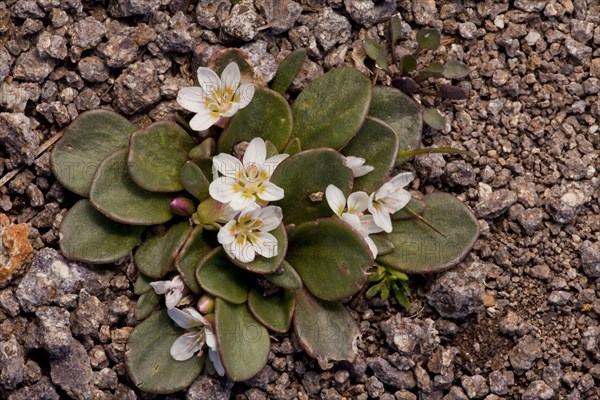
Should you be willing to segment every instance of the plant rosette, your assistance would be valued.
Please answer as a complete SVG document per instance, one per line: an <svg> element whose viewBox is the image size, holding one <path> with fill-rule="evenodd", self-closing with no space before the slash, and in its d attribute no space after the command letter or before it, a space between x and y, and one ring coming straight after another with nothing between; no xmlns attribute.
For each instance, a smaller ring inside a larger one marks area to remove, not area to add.
<svg viewBox="0 0 600 400"><path fill-rule="evenodd" d="M52 153L51 164L58 181L82 198L67 213L60 228L60 247L65 257L94 264L109 264L132 254L139 275L133 289L138 297L136 316L141 321L129 337L125 363L130 378L143 392L170 393L187 388L204 369L238 382L251 378L266 365L271 335L289 335L292 329L305 351L326 369L332 361L354 360L361 331L342 301L365 290L371 274L375 273L379 287L407 274L436 272L452 267L466 255L478 235L478 224L469 209L451 195L437 192L416 200L408 190L413 176L410 172L394 173L403 166L397 155L405 134L420 137L422 114L414 99L393 88L373 88L369 79L352 68L336 68L309 84L300 94L291 93L291 105L284 96L307 54L303 50L291 54L280 66L270 89L253 81L252 67L238 50L225 50L211 59L209 68L198 68L198 86L181 89L178 98L180 105L194 114L189 123L157 122L141 130L114 112L100 109L83 113L67 128Z"/></svg>

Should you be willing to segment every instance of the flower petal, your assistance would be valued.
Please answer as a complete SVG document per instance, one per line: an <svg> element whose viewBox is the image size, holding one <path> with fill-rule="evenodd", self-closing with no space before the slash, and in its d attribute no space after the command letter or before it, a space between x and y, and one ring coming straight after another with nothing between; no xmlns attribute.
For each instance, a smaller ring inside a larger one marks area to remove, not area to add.
<svg viewBox="0 0 600 400"><path fill-rule="evenodd" d="M407 190L400 188L395 192L390 194L382 200L382 201L388 212L393 214L405 206L410 202L411 198L411 194Z"/></svg>
<svg viewBox="0 0 600 400"><path fill-rule="evenodd" d="M203 101L205 96L203 90L199 87L186 87L179 90L177 97L177 101L183 108L195 113L205 113L207 110L205 106Z"/></svg>
<svg viewBox="0 0 600 400"><path fill-rule="evenodd" d="M154 290L157 294L164 294L169 290L170 290L173 285L171 281L154 281L156 282L151 282L150 285Z"/></svg>
<svg viewBox="0 0 600 400"><path fill-rule="evenodd" d="M378 250L375 243L374 242L370 237L366 236L363 237L363 238L367 244L372 254L373 258L376 258L378 254Z"/></svg>
<svg viewBox="0 0 600 400"><path fill-rule="evenodd" d="M351 194L348 198L348 213L355 214L364 212L367 208L370 200L368 194L364 192L360 191Z"/></svg>
<svg viewBox="0 0 600 400"><path fill-rule="evenodd" d="M279 154L269 158L263 163L262 170L268 172L268 177L270 178L274 171L282 161L288 158L290 156L287 154Z"/></svg>
<svg viewBox="0 0 600 400"><path fill-rule="evenodd" d="M214 367L219 376L224 376L225 372L225 371L219 356L217 352L210 350L208 352L209 358L213 364Z"/></svg>
<svg viewBox="0 0 600 400"><path fill-rule="evenodd" d="M220 177L209 184L209 193L212 198L217 201L223 203L229 203L233 197L236 193L234 189L235 182L233 179L225 177Z"/></svg>
<svg viewBox="0 0 600 400"><path fill-rule="evenodd" d="M176 308L172 308L167 310L169 317L179 326L184 329L191 329L200 326L204 325L205 320L204 318L200 319L194 314L189 313L190 307L184 311Z"/></svg>
<svg viewBox="0 0 600 400"><path fill-rule="evenodd" d="M168 292L167 293L165 297L165 301L167 309L171 309L176 307L177 305L181 300L183 296L183 290L182 290L173 289Z"/></svg>
<svg viewBox="0 0 600 400"><path fill-rule="evenodd" d="M231 62L226 66L221 75L221 81L223 85L224 85L226 89L231 89L234 91L236 90L240 82L240 71L238 66L235 62Z"/></svg>
<svg viewBox="0 0 600 400"><path fill-rule="evenodd" d="M170 353L173 358L178 361L184 361L189 359L194 356L194 354L201 350L203 344L200 339L200 332L188 332L180 336L173 344L170 350Z"/></svg>
<svg viewBox="0 0 600 400"><path fill-rule="evenodd" d="M365 162L365 159L363 158L352 156L347 156L345 157L344 158L344 162L347 167L351 169L357 168L362 166Z"/></svg>
<svg viewBox="0 0 600 400"><path fill-rule="evenodd" d="M235 179L238 172L243 171L243 165L240 160L227 153L221 153L213 157L213 165L221 174L231 178Z"/></svg>
<svg viewBox="0 0 600 400"><path fill-rule="evenodd" d="M250 83L244 83L238 88L237 92L239 99L239 110L245 107L249 104L253 97L255 92L255 88L254 84Z"/></svg>
<svg viewBox="0 0 600 400"><path fill-rule="evenodd" d="M207 319L195 309L190 307L187 308L183 311L186 312L190 314L194 320L195 320L201 323L201 325L205 326L209 325L209 323Z"/></svg>
<svg viewBox="0 0 600 400"><path fill-rule="evenodd" d="M242 262L248 263L253 261L255 257L255 251L251 243L250 244L247 240L246 243L242 245L238 243L234 242L231 245L230 243L232 254L234 257Z"/></svg>
<svg viewBox="0 0 600 400"><path fill-rule="evenodd" d="M195 115L190 121L189 124L192 129L196 131L201 131L205 130L209 128L213 125L219 120L219 116L214 116L213 113L204 111Z"/></svg>
<svg viewBox="0 0 600 400"><path fill-rule="evenodd" d="M410 172L405 172L397 175L390 180L389 183L391 183L394 188L398 189L406 187L413 179L413 174Z"/></svg>
<svg viewBox="0 0 600 400"><path fill-rule="evenodd" d="M278 252L278 243L276 238L271 234L266 232L262 232L252 232L252 244L255 251L259 254L266 258L271 258L277 256Z"/></svg>
<svg viewBox="0 0 600 400"><path fill-rule="evenodd" d="M358 216L354 214L344 213L341 215L341 219L362 235L364 236L366 234L363 230L363 229L362 225Z"/></svg>
<svg viewBox="0 0 600 400"><path fill-rule="evenodd" d="M374 234L378 233L383 232L383 228L382 228L376 224L375 225L374 219L372 215L364 215L360 216L360 221L364 231L368 234Z"/></svg>
<svg viewBox="0 0 600 400"><path fill-rule="evenodd" d="M229 203L230 207L236 210L240 211L256 203L256 197L250 193L234 192Z"/></svg>
<svg viewBox="0 0 600 400"><path fill-rule="evenodd" d="M330 184L326 189L326 193L325 191L327 201L330 207L337 216L341 217L342 213L345 208L346 204L346 199L342 191L334 185Z"/></svg>
<svg viewBox="0 0 600 400"><path fill-rule="evenodd" d="M204 332L205 336L205 342L210 349L214 351L217 351L217 342L216 337L210 328L206 327L205 328Z"/></svg>
<svg viewBox="0 0 600 400"><path fill-rule="evenodd" d="M255 138L250 141L247 147L243 157L243 163L244 167L254 164L257 168L261 169L266 159L266 144L262 138Z"/></svg>
<svg viewBox="0 0 600 400"><path fill-rule="evenodd" d="M217 239L219 243L223 244L227 244L233 242L235 239L234 230L235 232L236 221L232 220L225 225L225 226L221 227L217 235Z"/></svg>
<svg viewBox="0 0 600 400"><path fill-rule="evenodd" d="M265 232L269 232L277 228L281 223L283 217L281 208L277 206L268 206L252 212L252 217L255 219L262 219L262 225L258 230Z"/></svg>
<svg viewBox="0 0 600 400"><path fill-rule="evenodd" d="M231 103L231 108L227 111L220 114L220 117L225 118L227 118L233 116L239 109L239 104L237 103Z"/></svg>
<svg viewBox="0 0 600 400"><path fill-rule="evenodd" d="M361 177L369 173L374 170L374 167L369 165L365 165L360 167L354 168L352 169L353 175L356 178Z"/></svg>
<svg viewBox="0 0 600 400"><path fill-rule="evenodd" d="M221 81L215 72L208 68L200 67L197 71L197 75L199 84L203 91L206 96L212 96L216 94L221 88ZM206 98L202 99L206 101Z"/></svg>
<svg viewBox="0 0 600 400"><path fill-rule="evenodd" d="M379 226L386 232L388 233L392 232L391 218L388 212L385 208L378 204L372 207L369 207L369 210L373 216L374 222Z"/></svg>
<svg viewBox="0 0 600 400"><path fill-rule="evenodd" d="M276 201L280 200L284 198L284 190L278 186L270 182L266 181L261 184L257 192L258 197L262 200L267 201Z"/></svg>

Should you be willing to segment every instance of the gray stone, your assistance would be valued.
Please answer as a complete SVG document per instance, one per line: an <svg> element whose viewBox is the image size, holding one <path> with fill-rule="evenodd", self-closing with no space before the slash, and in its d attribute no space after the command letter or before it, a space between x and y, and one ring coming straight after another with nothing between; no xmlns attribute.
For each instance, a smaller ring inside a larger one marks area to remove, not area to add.
<svg viewBox="0 0 600 400"><path fill-rule="evenodd" d="M80 60L77 66L79 72L82 78L89 82L97 83L106 81L110 77L108 68L106 64L100 57L96 56L90 56L84 58Z"/></svg>
<svg viewBox="0 0 600 400"><path fill-rule="evenodd" d="M66 392L71 398L79 400L86 400L91 398L91 393L94 376L87 353L83 345L72 338L69 351L63 356L59 358L51 358L50 363L52 382Z"/></svg>
<svg viewBox="0 0 600 400"><path fill-rule="evenodd" d="M30 184L27 188L26 190L26 194L32 207L40 207L45 204L44 203L44 196L41 190L34 184Z"/></svg>
<svg viewBox="0 0 600 400"><path fill-rule="evenodd" d="M566 48L569 55L573 57L577 62L582 63L591 57L592 53L592 48L585 45L569 37L563 42Z"/></svg>
<svg viewBox="0 0 600 400"><path fill-rule="evenodd" d="M367 358L366 362L368 367L373 371L375 377L385 384L398 389L412 389L416 384L412 371L401 371L392 366L389 362L381 357L374 357L372 358Z"/></svg>
<svg viewBox="0 0 600 400"><path fill-rule="evenodd" d="M74 335L88 335L96 333L104 317L104 310L102 304L96 296L93 296L84 290L79 291L78 305L71 317L71 328Z"/></svg>
<svg viewBox="0 0 600 400"><path fill-rule="evenodd" d="M303 90L308 83L321 77L324 73L323 67L316 63L312 61L307 59L304 63L297 75L292 82L289 90L295 91L299 91Z"/></svg>
<svg viewBox="0 0 600 400"><path fill-rule="evenodd" d="M600 327L596 326L592 326L587 328L582 335L581 344L583 346L584 350L594 357L596 361L600 361Z"/></svg>
<svg viewBox="0 0 600 400"><path fill-rule="evenodd" d="M161 0L111 0L109 4L108 10L111 15L118 18L140 15L148 15L158 10L161 4Z"/></svg>
<svg viewBox="0 0 600 400"><path fill-rule="evenodd" d="M12 7L12 13L19 18L25 19L28 18L41 18L45 17L45 13L38 5L35 0L18 0Z"/></svg>
<svg viewBox="0 0 600 400"><path fill-rule="evenodd" d="M381 321L381 329L386 336L387 343L395 349L402 355L409 355L417 353L425 354L432 352L435 347L440 341L437 330L434 327L434 322L430 319L421 320L417 318L415 319L405 318L397 314L386 321Z"/></svg>
<svg viewBox="0 0 600 400"><path fill-rule="evenodd" d="M533 367L533 362L542 356L541 345L539 340L531 336L523 336L509 353L509 359L513 368L519 370L528 370Z"/></svg>
<svg viewBox="0 0 600 400"><path fill-rule="evenodd" d="M445 168L445 172L447 179L451 184L455 184L461 186L470 186L475 184L475 173L473 167L469 164L463 161L453 161L446 164Z"/></svg>
<svg viewBox="0 0 600 400"><path fill-rule="evenodd" d="M163 32L158 35L157 43L160 48L165 52L169 52L184 53L191 51L193 47L194 42L190 34L186 30L176 29L170 29Z"/></svg>
<svg viewBox="0 0 600 400"><path fill-rule="evenodd" d="M580 209L585 203L587 200L586 195L581 191L577 189L573 189L560 196L551 196L546 202L545 207L548 212L557 223L565 224L570 223L575 219Z"/></svg>
<svg viewBox="0 0 600 400"><path fill-rule="evenodd" d="M583 272L590 278L596 278L600 277L600 243L586 240L582 244L580 250L580 255Z"/></svg>
<svg viewBox="0 0 600 400"><path fill-rule="evenodd" d="M207 399L216 400L229 400L231 397L231 390L234 384L225 379L219 379L213 376L201 374L187 390L187 400L203 400Z"/></svg>
<svg viewBox="0 0 600 400"><path fill-rule="evenodd" d="M414 21L419 25L429 25L433 21L439 17L438 11L437 9L435 0L422 0L418 1L412 2Z"/></svg>
<svg viewBox="0 0 600 400"><path fill-rule="evenodd" d="M488 377L490 390L494 394L502 396L507 394L510 386L514 385L514 375L511 371L507 371L503 373L499 371L492 371Z"/></svg>
<svg viewBox="0 0 600 400"><path fill-rule="evenodd" d="M7 314L7 315L11 317L15 317L19 314L20 308L15 296L11 289L5 289L0 292L0 310Z"/></svg>
<svg viewBox="0 0 600 400"><path fill-rule="evenodd" d="M221 31L233 38L245 41L249 41L253 40L257 33L257 28L265 23L264 21L256 11L254 7L253 0L243 0L234 5L227 19L221 22Z"/></svg>
<svg viewBox="0 0 600 400"><path fill-rule="evenodd" d="M489 393L489 389L490 390L484 377L480 375L475 375L471 376L463 375L461 378L461 383L469 399L473 399L482 398Z"/></svg>
<svg viewBox="0 0 600 400"><path fill-rule="evenodd" d="M538 12L543 11L547 4L549 0L515 0L514 6L519 9L528 12Z"/></svg>
<svg viewBox="0 0 600 400"><path fill-rule="evenodd" d="M276 34L280 34L285 32L292 28L301 15L302 11L302 6L295 1L287 0L257 0L255 3L258 9L266 18L266 20L272 33Z"/></svg>
<svg viewBox="0 0 600 400"><path fill-rule="evenodd" d="M13 77L20 80L41 83L53 70L56 64L55 60L49 57L41 56L37 48L34 48L29 51L22 54L17 58L13 71Z"/></svg>
<svg viewBox="0 0 600 400"><path fill-rule="evenodd" d="M483 311L483 306L485 275L487 270L486 266L476 261L472 261L437 276L435 283L431 287L428 296L428 303L437 310L440 315L445 318L459 319L464 318L469 315Z"/></svg>
<svg viewBox="0 0 600 400"><path fill-rule="evenodd" d="M414 368L414 374L417 386L421 392L428 393L432 393L432 384L431 379L428 373L420 364L416 364Z"/></svg>
<svg viewBox="0 0 600 400"><path fill-rule="evenodd" d="M35 311L39 322L38 330L42 345L52 357L63 357L70 351L71 345L73 340L70 329L69 312L64 309L56 307L41 307Z"/></svg>
<svg viewBox="0 0 600 400"><path fill-rule="evenodd" d="M25 364L23 350L14 335L11 335L7 341L0 341L0 385L7 389L15 389L17 385L23 381L24 375L24 366Z"/></svg>
<svg viewBox="0 0 600 400"><path fill-rule="evenodd" d="M328 51L337 44L344 43L350 39L351 35L351 26L347 18L333 11L331 8L325 7L319 14L317 18L317 24L314 29L314 36L325 52Z"/></svg>
<svg viewBox="0 0 600 400"><path fill-rule="evenodd" d="M113 370L109 368L104 368L99 371L94 373L94 385L100 389L115 390L118 385L118 378L117 373Z"/></svg>
<svg viewBox="0 0 600 400"><path fill-rule="evenodd" d="M345 9L352 19L362 25L368 28L379 23L389 20L396 10L396 0L373 1L371 0L344 0Z"/></svg>
<svg viewBox="0 0 600 400"><path fill-rule="evenodd" d="M98 51L104 56L106 64L112 68L128 67L139 57L140 51L140 47L156 39L156 32L147 25L142 23L133 28L118 26L114 29L118 29L117 33L110 36L109 40L98 47Z"/></svg>
<svg viewBox="0 0 600 400"><path fill-rule="evenodd" d="M593 38L594 34L594 25L592 22L575 19L571 19L571 36L576 40L582 43L586 43Z"/></svg>
<svg viewBox="0 0 600 400"><path fill-rule="evenodd" d="M559 306L563 306L567 304L572 296L572 293L566 291L562 291L558 290L560 291L552 291L548 296L548 300L549 304Z"/></svg>
<svg viewBox="0 0 600 400"><path fill-rule="evenodd" d="M542 227L545 213L542 209L538 208L533 208L531 209L527 209L522 211L517 217L518 222L523 228L528 235L533 235L538 229Z"/></svg>
<svg viewBox="0 0 600 400"><path fill-rule="evenodd" d="M435 179L443 175L446 162L442 154L437 153L433 153L420 156L415 158L414 165L417 172L426 180L430 180Z"/></svg>
<svg viewBox="0 0 600 400"><path fill-rule="evenodd" d="M443 397L443 400L468 400L469 398L465 393L463 389L457 386L452 386L449 391L447 395Z"/></svg>
<svg viewBox="0 0 600 400"><path fill-rule="evenodd" d="M275 75L278 66L274 56L268 52L267 42L260 39L241 47L241 50L248 54L249 60L254 67L254 72L265 82L270 82Z"/></svg>
<svg viewBox="0 0 600 400"><path fill-rule="evenodd" d="M69 22L69 15L63 10L56 8L52 8L50 12L50 17L52 24L53 28L59 28L65 25Z"/></svg>
<svg viewBox="0 0 600 400"><path fill-rule="evenodd" d="M501 189L492 193L486 198L485 198L475 205L474 209L478 218L495 218L501 215L517 201L517 195L512 191L508 189Z"/></svg>
<svg viewBox="0 0 600 400"><path fill-rule="evenodd" d="M547 385L543 380L536 380L531 383L527 388L522 397L522 400L546 400L554 398L554 390Z"/></svg>
<svg viewBox="0 0 600 400"><path fill-rule="evenodd" d="M8 51L4 46L0 46L0 82L4 81L4 80L8 75L12 66L14 60Z"/></svg>
<svg viewBox="0 0 600 400"><path fill-rule="evenodd" d="M35 154L40 143L38 136L31 129L30 119L21 113L0 113L0 142L5 148L8 153L13 167L17 167L25 165L31 165L35 159Z"/></svg>
<svg viewBox="0 0 600 400"><path fill-rule="evenodd" d="M221 23L227 17L232 6L231 2L228 0L199 0L196 9L196 21L201 26L208 29L220 29Z"/></svg>
<svg viewBox="0 0 600 400"><path fill-rule="evenodd" d="M47 376L43 376L38 382L30 386L25 387L18 390L9 395L8 400L60 400L60 397L56 391L54 387Z"/></svg>
<svg viewBox="0 0 600 400"><path fill-rule="evenodd" d="M131 115L147 109L152 106L160 100L159 82L154 64L150 61L144 61L142 62L137 62L126 69L117 79L115 85L115 95L116 97L115 104L118 109L127 115Z"/></svg>
<svg viewBox="0 0 600 400"><path fill-rule="evenodd" d="M106 33L106 29L101 22L90 16L83 19L70 26L68 32L70 39L71 45L77 49L79 54L83 49L84 50L96 47L100 42Z"/></svg>
<svg viewBox="0 0 600 400"><path fill-rule="evenodd" d="M368 395L372 398L378 398L385 392L385 388L383 383L376 378L376 377L373 376L368 378L365 385Z"/></svg>
<svg viewBox="0 0 600 400"><path fill-rule="evenodd" d="M508 335L513 335L521 333L523 321L519 315L512 311L508 311L506 316L500 320L499 325L499 329L501 333Z"/></svg>
<svg viewBox="0 0 600 400"><path fill-rule="evenodd" d="M402 390L394 393L396 400L417 400L417 396L414 394L406 390Z"/></svg>
<svg viewBox="0 0 600 400"><path fill-rule="evenodd" d="M469 22L460 23L459 26L459 32L460 36L468 40L474 39L477 31L477 27L474 23L469 21Z"/></svg>
<svg viewBox="0 0 600 400"><path fill-rule="evenodd" d="M65 59L68 53L67 48L67 41L64 37L57 35L53 35L46 31L45 31L38 37L37 48L41 56L48 56L60 60Z"/></svg>

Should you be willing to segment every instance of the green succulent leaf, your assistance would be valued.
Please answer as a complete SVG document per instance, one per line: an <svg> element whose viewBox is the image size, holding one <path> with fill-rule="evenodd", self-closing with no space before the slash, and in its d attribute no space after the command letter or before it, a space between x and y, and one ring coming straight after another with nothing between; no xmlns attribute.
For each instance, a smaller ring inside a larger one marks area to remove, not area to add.
<svg viewBox="0 0 600 400"><path fill-rule="evenodd" d="M292 130L292 113L288 102L278 93L270 89L256 88L252 101L245 107L237 112L231 119L229 123L219 138L217 146L219 153L231 153L235 145L243 141L250 141L256 137L260 137L273 143L278 151L282 150L288 141Z"/></svg>
<svg viewBox="0 0 600 400"><path fill-rule="evenodd" d="M435 129L441 130L445 128L446 122L446 117L436 108L427 108L423 113L423 121L429 126Z"/></svg>
<svg viewBox="0 0 600 400"><path fill-rule="evenodd" d="M106 157L118 150L126 149L130 136L137 128L125 118L114 112L106 110L94 110L82 113L64 130L63 137L57 142L51 155L51 167L55 177L64 187L81 196L87 196L97 168Z"/></svg>
<svg viewBox="0 0 600 400"><path fill-rule="evenodd" d="M207 67L212 70L220 77L226 66L233 62L237 64L240 70L242 83L246 82L250 82L254 80L254 70L248 61L246 53L236 48L227 48L220 50L213 53L207 63Z"/></svg>
<svg viewBox="0 0 600 400"><path fill-rule="evenodd" d="M153 281L153 279L141 273L138 273L138 276L134 284L134 292L136 295L140 295L145 293L152 289L152 288L149 283Z"/></svg>
<svg viewBox="0 0 600 400"><path fill-rule="evenodd" d="M242 262L226 252L225 253L232 263L243 269L259 274L271 274L278 270L283 262L287 251L288 243L286 231L282 223L281 225L274 230L270 232L277 240L277 245L278 249L277 255L271 258L266 258L257 254L255 258L252 262L246 263ZM266 246L273 246L275 245L267 242Z"/></svg>
<svg viewBox="0 0 600 400"><path fill-rule="evenodd" d="M401 35L402 29L400 17L397 13L389 20L389 36L391 45L394 46L397 42L399 39Z"/></svg>
<svg viewBox="0 0 600 400"><path fill-rule="evenodd" d="M429 65L423 70L418 73L418 80L423 80L427 79L431 77L441 75L444 69L444 65L438 62L434 62Z"/></svg>
<svg viewBox="0 0 600 400"><path fill-rule="evenodd" d="M114 262L128 255L140 239L144 228L138 226L124 225L113 221L107 218L92 207L87 199L81 199L67 212L60 226L60 248L63 255L70 259L96 264L101 264Z"/></svg>
<svg viewBox="0 0 600 400"><path fill-rule="evenodd" d="M140 295L137 301L136 306L136 320L142 320L146 318L150 315L159 307L161 296L157 294L154 290L150 290Z"/></svg>
<svg viewBox="0 0 600 400"><path fill-rule="evenodd" d="M380 282L378 283L373 285L366 291L365 296L369 299L374 297L381 292L382 288L382 287L386 285L386 282Z"/></svg>
<svg viewBox="0 0 600 400"><path fill-rule="evenodd" d="M420 199L412 195L410 202L404 207L395 213L391 215L392 220L410 219L415 218L414 214L421 215L425 212L426 204Z"/></svg>
<svg viewBox="0 0 600 400"><path fill-rule="evenodd" d="M365 38L363 45L364 49L367 56L376 62L376 66L384 70L388 68L387 55L382 46L377 42L371 39Z"/></svg>
<svg viewBox="0 0 600 400"><path fill-rule="evenodd" d="M292 155L298 153L302 150L300 140L297 138L292 138L288 144L286 146L283 151L283 153L290 155Z"/></svg>
<svg viewBox="0 0 600 400"><path fill-rule="evenodd" d="M273 143L267 140L266 142L265 140L266 152L266 157L269 158L271 157L279 154L279 152L278 150Z"/></svg>
<svg viewBox="0 0 600 400"><path fill-rule="evenodd" d="M170 354L171 347L177 338L186 331L175 326L167 314L166 310L162 310L151 315L134 328L128 339L128 349L125 353L125 366L129 376L135 385L142 391L161 394L173 393L187 388L197 377L202 371L204 364L204 357L193 357L186 361L175 361Z"/></svg>
<svg viewBox="0 0 600 400"><path fill-rule="evenodd" d="M402 57L400 61L400 66L401 72L402 74L406 74L414 71L417 67L417 61L415 57L411 55L407 55L407 56Z"/></svg>
<svg viewBox="0 0 600 400"><path fill-rule="evenodd" d="M441 41L441 35L437 29L427 28L429 29L423 29L418 31L416 35L416 39L420 47L426 49L432 50L436 50L439 46Z"/></svg>
<svg viewBox="0 0 600 400"><path fill-rule="evenodd" d="M469 67L465 64L459 61L455 60L450 60L444 64L442 74L445 78L450 79L460 79L466 77L470 73Z"/></svg>
<svg viewBox="0 0 600 400"><path fill-rule="evenodd" d="M414 100L396 88L378 86L373 89L373 98L369 112L370 116L377 118L390 126L397 134L399 138L399 151L414 149L420 147L422 129L423 125L420 107ZM408 161L408 158L397 158L397 164Z"/></svg>
<svg viewBox="0 0 600 400"><path fill-rule="evenodd" d="M182 277L185 283L193 293L200 294L202 290L196 278L196 270L200 260L206 256L213 249L206 241L202 235L203 231L201 227L197 226L193 230L189 235L186 241L180 251L175 261L175 266L177 270Z"/></svg>
<svg viewBox="0 0 600 400"><path fill-rule="evenodd" d="M135 225L151 225L165 223L173 217L169 204L172 199L172 194L150 192L141 188L130 180L126 166L126 156L127 150L120 150L106 158L99 166L90 189L90 201L93 207L109 218L118 222Z"/></svg>
<svg viewBox="0 0 600 400"><path fill-rule="evenodd" d="M367 280L366 271L374 264L370 251L361 236L340 219L329 218L307 222L297 226L295 234L291 242L286 259L294 268L302 278L305 287L315 296L324 300L338 300L354 294L359 291Z"/></svg>
<svg viewBox="0 0 600 400"><path fill-rule="evenodd" d="M408 294L403 288L398 286L395 283L392 287L394 294L394 296L399 305L400 305L406 309L410 308L411 304L409 299L408 298Z"/></svg>
<svg viewBox="0 0 600 400"><path fill-rule="evenodd" d="M376 246L378 251L378 256L380 256L388 254L394 251L394 244L384 236L382 235L371 235L370 238L372 239Z"/></svg>
<svg viewBox="0 0 600 400"><path fill-rule="evenodd" d="M411 274L436 273L452 267L462 260L471 249L479 234L479 226L477 220L469 208L460 201L450 194L435 192L424 197L426 208L422 217L442 232L444 236L427 226L424 222L414 218L393 221L393 232L386 236L394 245L394 251L390 254L378 257L378 261L386 266Z"/></svg>
<svg viewBox="0 0 600 400"><path fill-rule="evenodd" d="M293 267L286 261L284 261L281 266L281 271L276 272L271 274L264 275L264 277L272 283L282 288L289 289L298 289L303 286L302 281L300 277Z"/></svg>
<svg viewBox="0 0 600 400"><path fill-rule="evenodd" d="M357 356L357 341L360 336L360 329L346 308L340 302L329 302L317 299L304 289L296 290L296 308L294 316L294 329L301 345L311 357L316 358L321 368L326 369L330 360L338 361L345 360L352 362Z"/></svg>
<svg viewBox="0 0 600 400"><path fill-rule="evenodd" d="M183 245L187 239L192 228L187 221L172 226L164 235L158 236L153 236L144 241L137 250L134 255L134 262L139 271L152 278L158 279L163 277L172 269L174 261Z"/></svg>
<svg viewBox="0 0 600 400"><path fill-rule="evenodd" d="M215 323L219 352L222 363L228 377L235 382L243 381L249 379L258 373L266 364L270 346L270 338L267 330L253 315L246 304L231 304L221 299L216 299Z"/></svg>
<svg viewBox="0 0 600 400"><path fill-rule="evenodd" d="M308 84L293 104L294 126L292 136L299 138L304 149L327 147L338 149L347 143L358 131L366 118L371 98L371 81L365 76L353 68L343 67L333 69L318 79Z"/></svg>
<svg viewBox="0 0 600 400"><path fill-rule="evenodd" d="M249 283L248 285L249 278L248 273L234 265L226 256L223 248L219 247L207 254L199 263L196 272L196 278L202 288L207 292L212 295L223 299L230 303L239 304L246 302L248 295Z"/></svg>
<svg viewBox="0 0 600 400"><path fill-rule="evenodd" d="M271 89L283 95L292 83L295 78L302 67L306 58L307 53L307 49L298 49L286 57L279 66L275 76L271 85Z"/></svg>
<svg viewBox="0 0 600 400"><path fill-rule="evenodd" d="M134 183L143 189L155 192L175 192L183 189L180 179L181 169L188 159L188 153L196 144L183 128L173 122L161 121L153 124L142 130L134 132L131 136L128 157L128 166L129 174Z"/></svg>
<svg viewBox="0 0 600 400"><path fill-rule="evenodd" d="M188 156L189 159L194 161L203 160L209 160L215 154L216 148L216 141L210 137L205 139L199 144L189 151Z"/></svg>
<svg viewBox="0 0 600 400"><path fill-rule="evenodd" d="M369 194L375 191L384 183L391 173L396 163L396 157L398 152L399 140L398 134L388 125L381 121L372 117L368 117L360 130L354 137L347 146L342 149L342 153L346 156L353 156L365 159L365 165L373 166L374 170L361 177L355 178L354 182L353 191L364 191Z"/></svg>
<svg viewBox="0 0 600 400"><path fill-rule="evenodd" d="M283 211L285 224L296 224L322 217L332 216L332 212L325 198L319 200L314 197L316 193L324 193L329 183L337 186L346 196L350 194L353 182L353 175L351 170L345 166L342 156L337 152L331 149L313 149L298 153L284 160L275 170L270 181L284 189L286 195L282 200L272 203L281 207Z"/></svg>
<svg viewBox="0 0 600 400"><path fill-rule="evenodd" d="M270 296L263 296L255 287L249 292L248 305L250 310L256 319L267 328L279 333L285 333L290 329L295 303L294 291L284 289Z"/></svg>
<svg viewBox="0 0 600 400"><path fill-rule="evenodd" d="M210 183L199 166L195 163L187 160L181 169L180 180L184 189L200 201L202 201L209 198L209 187Z"/></svg>

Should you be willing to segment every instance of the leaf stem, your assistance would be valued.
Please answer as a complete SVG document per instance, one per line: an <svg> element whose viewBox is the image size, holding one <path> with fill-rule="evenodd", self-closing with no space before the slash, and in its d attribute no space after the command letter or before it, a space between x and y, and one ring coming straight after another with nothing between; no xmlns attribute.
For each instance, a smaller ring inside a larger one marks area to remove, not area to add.
<svg viewBox="0 0 600 400"><path fill-rule="evenodd" d="M415 149L403 151L399 152L397 156L398 158L405 157L409 157L434 153L451 154L458 154L473 157L475 157L475 154L469 151L458 149L442 147L436 147L438 148L430 147L424 147L426 148Z"/></svg>
<svg viewBox="0 0 600 400"><path fill-rule="evenodd" d="M432 224L427 220L420 215L409 209L407 209L407 212L413 216L413 217L422 222L437 233L444 237L447 237L447 235Z"/></svg>

